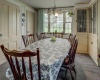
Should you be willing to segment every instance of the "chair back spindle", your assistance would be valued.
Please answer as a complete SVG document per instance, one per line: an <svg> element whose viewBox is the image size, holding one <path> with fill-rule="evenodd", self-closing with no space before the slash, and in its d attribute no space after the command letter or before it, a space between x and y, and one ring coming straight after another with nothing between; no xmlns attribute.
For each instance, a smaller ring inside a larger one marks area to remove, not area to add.
<svg viewBox="0 0 100 80"><path fill-rule="evenodd" d="M70 33L68 41L69 40L72 46L72 44L73 44L76 37L76 35Z"/></svg>
<svg viewBox="0 0 100 80"><path fill-rule="evenodd" d="M35 38L34 34L30 34L28 35L22 35L22 37L25 47L29 46L28 45L33 43L34 41L35 43Z"/></svg>
<svg viewBox="0 0 100 80"><path fill-rule="evenodd" d="M38 40L45 39L45 33L36 33L37 38Z"/></svg>
<svg viewBox="0 0 100 80"><path fill-rule="evenodd" d="M53 36L55 36L57 38L63 38L63 33L59 33L55 32L54 34L53 32Z"/></svg>

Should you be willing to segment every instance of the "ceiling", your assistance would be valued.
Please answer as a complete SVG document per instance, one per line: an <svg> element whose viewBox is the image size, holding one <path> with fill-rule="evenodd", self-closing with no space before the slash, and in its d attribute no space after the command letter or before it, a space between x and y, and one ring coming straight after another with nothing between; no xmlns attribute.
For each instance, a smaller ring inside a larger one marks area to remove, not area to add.
<svg viewBox="0 0 100 80"><path fill-rule="evenodd" d="M53 7L54 5L54 0L19 0L35 8L44 8ZM78 3L87 3L91 0L55 0L56 7L60 7L73 6Z"/></svg>

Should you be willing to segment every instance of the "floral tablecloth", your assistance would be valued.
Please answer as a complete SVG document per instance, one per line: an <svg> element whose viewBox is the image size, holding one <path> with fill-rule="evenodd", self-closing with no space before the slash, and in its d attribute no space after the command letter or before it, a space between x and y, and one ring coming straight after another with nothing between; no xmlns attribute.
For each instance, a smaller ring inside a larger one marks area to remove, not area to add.
<svg viewBox="0 0 100 80"><path fill-rule="evenodd" d="M36 51L36 48L39 48L40 52L40 58L41 72L41 76L42 80L56 80L57 78L57 76L59 72L60 68L65 57L67 56L71 46L70 45L69 41L67 39L57 38L56 37L56 41L52 42L51 39L52 38L48 38L46 39L42 39L44 40L37 41L32 44L31 44L27 47L25 48L28 49L32 51ZM31 58L32 60L32 64L33 70L34 80L38 80L37 67L36 58ZM6 72L6 77L10 80L14 80L13 77L13 75L10 68L8 68ZM27 62L25 62L27 74L28 80L30 80L30 73L28 69L29 65L28 67L28 60L26 57L25 61ZM21 67L19 68L22 68L22 66L20 65Z"/></svg>

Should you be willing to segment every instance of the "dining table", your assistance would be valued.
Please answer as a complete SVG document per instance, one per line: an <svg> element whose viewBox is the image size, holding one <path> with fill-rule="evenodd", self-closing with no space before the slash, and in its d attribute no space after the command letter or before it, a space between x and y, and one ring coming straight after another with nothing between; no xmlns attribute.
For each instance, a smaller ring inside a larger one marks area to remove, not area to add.
<svg viewBox="0 0 100 80"><path fill-rule="evenodd" d="M57 76L60 70L62 64L65 58L68 54L71 47L71 46L70 42L66 39L60 38L56 38L55 42L54 40L53 42L51 38L45 38L47 39L43 39L35 42L29 45L25 48L25 50L29 50L35 52L36 52L36 48L39 48L40 60L40 64L41 76L41 80L56 80L57 78ZM34 80L38 80L38 75L37 70L38 72L36 57L32 57L31 60L32 58L32 66L33 70ZM6 77L10 80L14 80L14 78L11 70L10 67L9 67L6 72ZM32 80L30 78L30 73L28 68L29 66L28 67L29 62L28 64L28 60L27 58L23 58L25 59L26 70L27 74L26 75L28 79L28 80ZM23 66L21 65L20 65L21 67L20 68ZM21 60L20 57L19 60Z"/></svg>

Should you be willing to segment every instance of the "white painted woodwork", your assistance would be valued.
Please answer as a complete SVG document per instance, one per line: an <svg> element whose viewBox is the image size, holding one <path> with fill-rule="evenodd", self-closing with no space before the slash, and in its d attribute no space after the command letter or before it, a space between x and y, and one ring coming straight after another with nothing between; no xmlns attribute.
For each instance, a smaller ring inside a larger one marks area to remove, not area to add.
<svg viewBox="0 0 100 80"><path fill-rule="evenodd" d="M91 34L90 32L88 35L89 39L89 54L96 64L98 65L98 34L97 36L98 32L97 29L98 31L98 27L96 26L96 34L93 34L93 29ZM97 0L92 0L89 4L91 8L92 6L92 18L93 16L93 4L96 3ZM96 24L97 26L97 17L98 15L96 13ZM93 20L92 22L92 28L93 26ZM91 2L91 6L90 4ZM97 11L97 10L96 9L96 11Z"/></svg>
<svg viewBox="0 0 100 80"><path fill-rule="evenodd" d="M78 39L78 43L77 52L80 53L86 53L87 55L88 51L88 23L86 21L86 32L77 32L77 21L76 23L76 35ZM77 19L77 10L87 9L86 10L88 9L86 8L81 8L79 9L80 8L76 9L76 21ZM88 14L86 11L86 16ZM88 18L88 17L87 16L87 18ZM87 21L88 21L88 20L87 19Z"/></svg>
<svg viewBox="0 0 100 80"><path fill-rule="evenodd" d="M76 36L77 34L78 41L78 45L77 52L80 53L88 53L88 42L87 35L89 34L85 33L77 33Z"/></svg>
<svg viewBox="0 0 100 80"><path fill-rule="evenodd" d="M89 54L96 64L98 65L98 62L100 67L100 58L99 60L98 55L100 51L100 44L99 46L100 42L100 35L99 37L100 33L100 28L99 30L100 26L99 28L100 24L100 21L99 23L100 19L100 14L99 16L100 12L100 8L99 10L100 4L100 0L92 0L87 4L84 4L80 5L82 4L75 5L75 8L82 9L87 8L88 6L88 8L92 6L93 6L93 4L97 1L98 1L98 6L97 10L98 8L97 13L98 11L97 16L97 20L98 18L96 25L97 23L97 31L98 29L97 34L89 33L89 31L87 31L87 38L87 42L86 42L86 39L83 38L83 34L82 36L81 34L79 37L79 41L78 51L82 53L83 53L83 50L86 51L84 50L87 49L80 44L84 44L85 43L86 44L87 43L87 46L86 46ZM89 17L88 19L89 15L90 14L86 14L88 15L87 19L88 17L87 21L88 25L87 23L87 30L89 27ZM82 49L81 47L83 47L83 49L81 52L79 49L81 48ZM80 43L80 37L82 41ZM86 36L85 34L84 37L86 38ZM93 14L92 15L93 17Z"/></svg>
<svg viewBox="0 0 100 80"><path fill-rule="evenodd" d="M98 50L97 45L97 35L89 34L89 54L97 65L98 65L98 60L97 62L98 56L97 48Z"/></svg>
<svg viewBox="0 0 100 80"><path fill-rule="evenodd" d="M30 34L34 33L35 24L34 20L35 16L34 18L34 13L32 11L28 10L26 10L26 24L27 30L27 34Z"/></svg>
<svg viewBox="0 0 100 80"><path fill-rule="evenodd" d="M4 0L5 1L1 1L0 4L0 32L2 35L2 37L0 37L0 46L2 44L6 47L11 50L16 49L14 50L19 50L20 44L20 29L19 22L20 24L19 19L20 15L18 14L20 14L20 10L19 7L11 3ZM1 51L0 49L0 64L4 63L6 60L2 52Z"/></svg>
<svg viewBox="0 0 100 80"><path fill-rule="evenodd" d="M81 4L76 5L75 8L82 9L84 9L85 6L86 8L89 7L93 6L93 4L97 1L98 1L98 6L97 10L98 8L97 13L98 11L97 16L97 24L96 22L97 26L97 34L89 33L89 29L88 31L89 27L89 21L87 25L87 33L85 34L80 34L76 33L78 38L79 38L78 51L76 52L80 52L83 53L84 52L85 54L86 50L87 50L87 51L96 64L100 66L100 59L98 58L98 54L100 54L99 51L100 53L100 35L99 37L100 33L100 28L99 30L100 26L99 28L100 24L100 21L99 23L100 19L100 14L99 16L100 12L100 8L99 10L100 4L100 0L91 0L88 4L82 4L82 7ZM90 14L86 14L88 15L87 20L88 22L89 20L89 17L88 19L89 15ZM93 17L93 14L92 15Z"/></svg>
<svg viewBox="0 0 100 80"><path fill-rule="evenodd" d="M98 37L97 35L98 39L98 45L97 43L98 50L98 54L96 55L100 54L100 0L98 0L98 5L97 12L98 16L97 14L97 22L98 20L97 25ZM100 67L100 58L98 56L98 64Z"/></svg>

